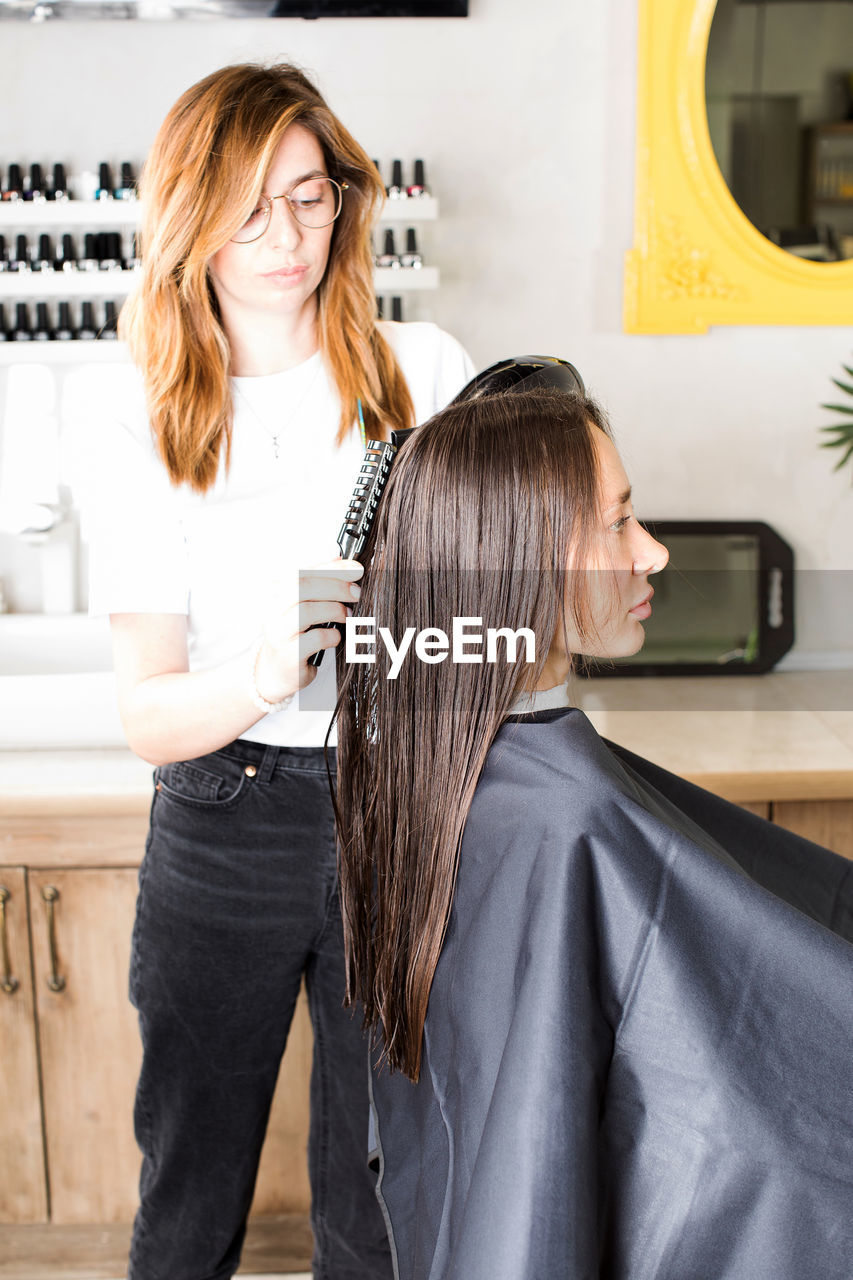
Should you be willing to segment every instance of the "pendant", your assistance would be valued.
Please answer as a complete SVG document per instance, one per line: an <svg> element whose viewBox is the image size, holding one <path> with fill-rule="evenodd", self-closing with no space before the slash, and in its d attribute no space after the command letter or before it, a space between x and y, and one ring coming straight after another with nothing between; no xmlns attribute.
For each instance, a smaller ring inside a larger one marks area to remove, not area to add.
<svg viewBox="0 0 853 1280"><path fill-rule="evenodd" d="M274 450L274 456L276 460L279 458L279 439L278 435L273 435L272 439Z"/></svg>

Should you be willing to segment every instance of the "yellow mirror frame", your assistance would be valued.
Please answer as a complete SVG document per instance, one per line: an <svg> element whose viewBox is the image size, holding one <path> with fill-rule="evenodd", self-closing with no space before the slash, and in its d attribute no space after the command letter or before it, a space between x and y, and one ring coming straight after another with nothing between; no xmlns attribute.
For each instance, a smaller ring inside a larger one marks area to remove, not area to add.
<svg viewBox="0 0 853 1280"><path fill-rule="evenodd" d="M759 233L737 206L717 165L709 133L705 103L705 58L716 0L639 0L639 52L634 245L625 263L624 331L639 334L693 334L706 332L710 325L848 325L853 323L853 262L822 264L802 260L776 246Z"/></svg>

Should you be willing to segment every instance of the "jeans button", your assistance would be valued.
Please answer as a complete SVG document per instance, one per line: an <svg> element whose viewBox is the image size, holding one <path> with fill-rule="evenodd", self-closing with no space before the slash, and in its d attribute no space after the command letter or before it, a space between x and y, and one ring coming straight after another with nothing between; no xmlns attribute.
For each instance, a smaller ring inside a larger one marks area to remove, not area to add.
<svg viewBox="0 0 853 1280"><path fill-rule="evenodd" d="M257 768L253 765L247 765L244 770L245 775L250 778L256 777L257 772Z"/></svg>

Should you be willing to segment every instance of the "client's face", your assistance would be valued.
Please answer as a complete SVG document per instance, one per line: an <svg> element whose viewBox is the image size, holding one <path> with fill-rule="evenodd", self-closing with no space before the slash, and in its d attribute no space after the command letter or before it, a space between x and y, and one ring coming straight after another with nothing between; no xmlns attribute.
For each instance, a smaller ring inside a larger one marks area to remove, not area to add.
<svg viewBox="0 0 853 1280"><path fill-rule="evenodd" d="M591 635L582 639L571 614L567 609L568 654L561 634L557 636L549 656L547 679L555 684L567 675L571 653L600 657L621 658L637 653L646 639L642 623L650 616L653 590L648 580L650 575L663 569L668 561L668 550L637 523L631 504L631 488L620 458L611 440L597 428L593 433L600 477L600 501L598 535L589 561L585 564L570 563L569 569L574 572L583 571Z"/></svg>

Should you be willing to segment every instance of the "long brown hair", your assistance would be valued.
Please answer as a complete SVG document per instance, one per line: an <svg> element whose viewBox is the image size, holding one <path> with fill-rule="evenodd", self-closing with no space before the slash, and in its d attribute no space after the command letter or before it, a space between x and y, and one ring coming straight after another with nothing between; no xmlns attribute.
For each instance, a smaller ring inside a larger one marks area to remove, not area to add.
<svg viewBox="0 0 853 1280"><path fill-rule="evenodd" d="M259 191L285 130L296 121L316 135L331 176L349 184L334 231L328 266L317 292L319 341L338 390L341 407L338 442L342 441L354 422L360 398L368 434L380 439L389 428L413 425L414 412L410 393L391 349L376 327L370 231L385 194L373 162L331 111L312 82L295 66L242 64L218 69L185 92L168 113L144 166L139 187L145 208L140 236L142 264L139 283L121 311L120 328L143 374L152 430L172 480L204 493L215 480L222 452L229 458L232 414L229 348L207 272L208 259L232 237Z"/></svg>
<svg viewBox="0 0 853 1280"><path fill-rule="evenodd" d="M594 634L581 573L566 573L570 552L576 565L586 564L598 528L600 499L594 433L609 430L600 409L588 398L544 390L491 396L447 408L414 433L395 462L370 545L357 613L389 628L398 643L405 626L440 628L450 636L453 617L480 617L484 627L531 628L538 642L535 664L426 664L410 655L392 681L385 647L377 642L375 664L346 664L340 651L336 817L338 824L348 1001L362 1001L366 1026L382 1029L387 1062L417 1080L427 1003L451 908L460 843L473 795L492 741L515 698L538 681L559 628L565 632L567 605L575 628L584 639Z"/></svg>

